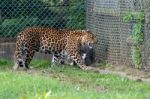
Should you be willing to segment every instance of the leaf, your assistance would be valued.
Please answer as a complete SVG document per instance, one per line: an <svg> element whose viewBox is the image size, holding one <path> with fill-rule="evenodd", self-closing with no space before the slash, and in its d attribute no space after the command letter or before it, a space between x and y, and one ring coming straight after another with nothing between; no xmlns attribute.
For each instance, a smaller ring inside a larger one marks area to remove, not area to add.
<svg viewBox="0 0 150 99"><path fill-rule="evenodd" d="M52 90L48 91L47 94L45 91L42 95L42 98L40 99L47 99L48 97L49 95L50 97L51 91Z"/></svg>
<svg viewBox="0 0 150 99"><path fill-rule="evenodd" d="M47 97L51 95L51 90L49 90L46 94L46 99L47 99Z"/></svg>
<svg viewBox="0 0 150 99"><path fill-rule="evenodd" d="M143 21L145 19L145 15L143 10L142 12L141 12L135 16L135 19L137 19L141 21Z"/></svg>
<svg viewBox="0 0 150 99"><path fill-rule="evenodd" d="M136 36L136 34L141 32L142 28L142 27L141 23L137 23L139 24L135 24L133 27L134 36L135 34Z"/></svg>
<svg viewBox="0 0 150 99"><path fill-rule="evenodd" d="M126 22L131 21L133 18L133 16L131 12L127 12L129 13L123 17L123 20Z"/></svg>
<svg viewBox="0 0 150 99"><path fill-rule="evenodd" d="M133 52L133 56L134 64L136 65L140 65L141 61L141 48L137 47L136 47Z"/></svg>

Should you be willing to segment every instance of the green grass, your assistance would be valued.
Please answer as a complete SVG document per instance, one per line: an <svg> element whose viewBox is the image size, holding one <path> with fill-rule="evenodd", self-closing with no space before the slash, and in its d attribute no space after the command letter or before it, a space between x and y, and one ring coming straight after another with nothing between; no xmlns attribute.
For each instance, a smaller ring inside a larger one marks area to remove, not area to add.
<svg viewBox="0 0 150 99"><path fill-rule="evenodd" d="M9 68L13 65L13 62L6 59L1 58L0 61L0 71L2 69L3 70Z"/></svg>
<svg viewBox="0 0 150 99"><path fill-rule="evenodd" d="M100 74L92 72L85 72L74 66L62 66L50 67L48 61L41 60L33 60L31 64L34 68L34 69L31 74L24 71L12 71L9 69L3 69L5 64L6 68L10 68L10 62L9 61L5 63L0 61L1 64L4 63L0 73L0 99L39 99L35 96L42 97L43 95L42 99L46 99L47 98L43 98L48 91L52 93L48 96L48 99L149 99L150 95L150 83L146 82L140 82L129 80L129 79L114 75L108 74Z"/></svg>

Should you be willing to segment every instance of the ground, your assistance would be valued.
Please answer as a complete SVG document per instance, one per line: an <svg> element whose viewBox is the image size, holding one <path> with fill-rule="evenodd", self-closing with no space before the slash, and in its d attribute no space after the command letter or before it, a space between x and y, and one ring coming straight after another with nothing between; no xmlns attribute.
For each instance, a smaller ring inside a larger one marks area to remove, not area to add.
<svg viewBox="0 0 150 99"><path fill-rule="evenodd" d="M141 78L136 78L138 79L131 80L126 77L119 76L120 71L121 73L125 73L128 75L133 75L133 71L129 68L122 67L118 68L114 68L114 67L110 65L100 67L102 68L100 73L97 73L88 71L84 71L80 69L77 67L69 66L65 66L61 65L61 66L50 67L49 65L49 61L43 60L33 60L31 64L30 65L34 68L30 71L12 71L11 66L12 68L12 62L5 59L1 59L0 62L0 84L1 82L0 89L0 95L1 99L39 99L40 96L41 98L42 99L100 99L134 99L149 99L150 95L149 90L150 92L150 85L149 81L142 80ZM137 70L135 74L142 72Z"/></svg>
<svg viewBox="0 0 150 99"><path fill-rule="evenodd" d="M122 65L116 66L117 65L113 66L109 65L111 64L107 64L100 67L100 69L104 72L105 70L106 73L113 74L128 78L129 79L137 81L143 81L150 82L150 72L147 68L147 70L141 69L135 69L134 67L128 66L122 66L124 65L120 66Z"/></svg>

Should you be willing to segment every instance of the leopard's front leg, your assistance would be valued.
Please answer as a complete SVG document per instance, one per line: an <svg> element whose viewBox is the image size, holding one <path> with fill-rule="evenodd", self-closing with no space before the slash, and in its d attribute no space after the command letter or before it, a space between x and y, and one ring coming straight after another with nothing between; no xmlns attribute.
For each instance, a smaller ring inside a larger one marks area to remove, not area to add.
<svg viewBox="0 0 150 99"><path fill-rule="evenodd" d="M74 46L73 48L68 48L68 53L70 58L71 57L72 60L76 62L76 63L81 69L86 70L91 70L93 68L88 66L87 67L84 63L84 61L83 61L78 49L77 50Z"/></svg>

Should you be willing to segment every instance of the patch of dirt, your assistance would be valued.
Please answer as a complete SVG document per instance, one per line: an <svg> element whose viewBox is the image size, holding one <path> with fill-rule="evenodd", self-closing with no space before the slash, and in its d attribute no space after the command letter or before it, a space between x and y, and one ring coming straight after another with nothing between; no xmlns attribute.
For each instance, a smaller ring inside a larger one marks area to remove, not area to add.
<svg viewBox="0 0 150 99"><path fill-rule="evenodd" d="M111 74L118 75L123 77L127 77L129 79L134 80L140 82L144 81L145 82L150 82L150 72L148 71L141 70L129 67L130 66L111 66L107 67L101 67L103 68L92 67L94 68L99 71L98 72L98 73L103 74ZM38 70L40 69L34 69L34 67L31 71L29 70L26 72L29 74L35 75L39 75L49 77L57 78L59 80L64 81L68 80L68 81L70 80L77 81L72 78L67 77L69 76L62 74L64 73L57 73L53 71L51 71L44 69ZM82 81L80 81L84 83L86 82ZM79 80L78 82L80 82Z"/></svg>
<svg viewBox="0 0 150 99"><path fill-rule="evenodd" d="M104 86L97 86L96 89L96 91L102 93L103 92L104 93L108 91L108 89Z"/></svg>
<svg viewBox="0 0 150 99"><path fill-rule="evenodd" d="M101 68L99 71L100 73L105 74L113 74L118 75L124 77L126 77L132 80L138 81L139 82L143 81L148 82L150 82L150 72L148 71L141 70L137 69L127 66L109 66L111 67Z"/></svg>

